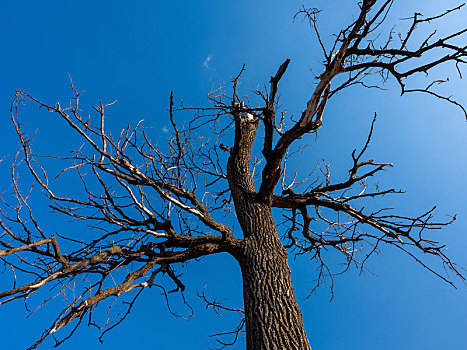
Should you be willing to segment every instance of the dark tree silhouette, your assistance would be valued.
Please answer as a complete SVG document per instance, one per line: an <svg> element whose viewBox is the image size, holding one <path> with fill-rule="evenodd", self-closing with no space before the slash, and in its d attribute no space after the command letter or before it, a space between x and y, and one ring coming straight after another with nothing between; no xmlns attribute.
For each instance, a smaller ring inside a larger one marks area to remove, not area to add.
<svg viewBox="0 0 467 350"><path fill-rule="evenodd" d="M67 305L31 348L36 348L45 338L66 327L70 333L56 344L68 339L83 320L94 325L93 315L100 303L110 299L112 307L126 295L131 297L119 319L100 326L105 332L120 324L144 289L156 286L166 293L183 292L185 287L176 271L181 263L221 252L230 254L240 265L243 278L244 312L244 319L234 333L246 330L247 349L310 349L292 284L287 254L308 254L318 265L318 285L336 273L324 261L323 254L331 249L340 252L345 263L344 271L353 266L363 268L367 259L383 245L398 248L445 281L452 284L445 273L420 258L421 253L436 257L446 269L464 279L444 252L444 246L426 237L424 232L450 224L433 220L434 208L414 217L395 214L386 207L372 212L361 205L362 199L400 193L394 189L367 190L366 180L392 165L365 158L376 118L371 125L368 137L362 148L351 153L353 164L345 181L332 183L328 167L291 176L287 172L287 162L322 125L326 105L336 93L353 85L380 87L391 78L400 85L401 93L422 92L456 105L467 117L467 113L461 104L434 89L444 81L431 78L431 69L444 64L462 65L467 57L466 47L459 44L467 28L440 38L435 31L415 41L416 30L460 10L461 6L431 17L414 14L408 32L380 32L394 0L379 1L365 0L360 3L355 21L337 33L332 47L325 47L318 29L316 9L302 8L295 16L308 20L320 43L324 59L323 69L300 117L296 120L287 118L277 101L280 80L286 72L291 60L285 60L272 77L267 88L251 92L262 102L253 105L239 92L238 85L244 68L232 82L231 90L215 90L208 95L213 104L202 109L175 104L171 93L169 115L173 131L167 146L159 147L151 141L142 125L125 129L116 136L104 126L106 105L96 105L94 118L82 115L79 104L80 93L72 83L74 96L68 105L44 103L24 91L17 91L11 110L12 119L22 147L12 165L12 181L16 203L3 199L1 213L0 257L14 278L14 287L0 293L0 304L27 298L48 285L42 306L57 297L64 297ZM19 107L26 102L33 103L62 119L82 140L68 158L49 156L63 163L58 179L68 173L75 173L73 188L55 188L32 145L32 141L19 119ZM35 219L26 194L20 191L17 172L26 167L54 211L89 224L86 234L81 237L46 233ZM176 125L174 114L180 111L191 111L194 117L186 126ZM243 235L237 237L225 223L227 215L235 215ZM406 89L407 80L416 75L426 76L426 86ZM173 281L174 288L157 284L156 277L163 273ZM217 308L224 307L202 295L208 304Z"/></svg>

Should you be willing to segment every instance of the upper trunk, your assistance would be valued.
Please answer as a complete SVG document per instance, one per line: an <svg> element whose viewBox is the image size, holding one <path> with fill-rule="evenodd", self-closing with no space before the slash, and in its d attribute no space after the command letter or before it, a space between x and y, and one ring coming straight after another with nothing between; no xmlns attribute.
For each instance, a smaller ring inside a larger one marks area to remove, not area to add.
<svg viewBox="0 0 467 350"><path fill-rule="evenodd" d="M242 270L245 316L246 320L247 350L295 349L306 350L310 348L304 329L301 312L297 304L287 259L287 253L280 241L272 215L270 204L259 201L249 167L250 155L258 124L256 121L235 117L235 141L227 167L228 179L234 201L237 217L243 232L244 238L240 247L235 254Z"/></svg>

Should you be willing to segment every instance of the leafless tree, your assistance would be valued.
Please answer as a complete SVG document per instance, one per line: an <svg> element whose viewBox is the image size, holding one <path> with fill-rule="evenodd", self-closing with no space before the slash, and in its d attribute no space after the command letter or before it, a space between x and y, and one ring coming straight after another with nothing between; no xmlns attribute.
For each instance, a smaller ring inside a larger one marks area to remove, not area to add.
<svg viewBox="0 0 467 350"><path fill-rule="evenodd" d="M244 312L243 320L234 335L246 328L247 349L310 349L292 284L287 254L308 254L318 267L317 284L332 279L337 270L326 264L325 255L336 250L345 262L343 272L353 266L363 269L368 258L384 245L399 249L446 282L453 283L443 271L421 259L423 254L436 257L443 267L463 279L457 268L445 254L443 245L426 236L426 232L450 224L433 220L434 208L413 217L396 214L388 208L370 211L361 204L363 199L401 193L394 189L369 189L366 181L392 165L365 158L376 118L362 147L352 153L352 166L345 181L332 182L328 164L300 173L289 172L287 163L323 125L325 107L336 93L353 85L380 87L388 80L396 80L403 94L421 92L456 105L467 118L467 112L461 104L435 90L444 81L430 76L433 68L447 64L455 65L460 75L467 56L466 46L462 44L467 28L439 38L436 31L415 40L417 30L461 10L463 5L428 18L416 13L411 17L408 32L384 31L386 18L395 0L364 0L359 3L355 21L337 33L332 47L326 47L318 28L317 9L302 8L296 16L309 22L317 37L324 59L323 68L304 110L298 119L288 118L278 102L279 83L290 63L289 58L283 62L264 89L251 92L260 102L253 106L239 91L239 81L244 70L233 80L231 88L212 91L209 95L212 105L201 108L187 107L170 97L169 117L172 127L172 136L167 145L160 147L152 142L142 123L113 135L104 125L106 106L98 103L91 118L83 115L79 103L81 93L72 83L73 97L67 106L42 102L26 92L17 91L11 109L11 117L22 148L13 161L11 177L15 203L3 196L1 214L0 258L14 279L13 288L0 292L0 305L21 299L26 303L31 295L47 286L46 296L37 309L57 297L64 298L66 306L30 349L35 348L47 337L64 328L69 330L56 344L67 340L83 320L95 326L95 310L106 301L110 311L127 295L126 309L116 320L109 317L102 327L104 333L121 323L143 291L152 287L160 288L165 294L184 291L185 287L177 271L182 263L220 252L229 253L240 265L243 278ZM32 142L19 118L19 108L28 101L52 113L81 138L81 142L68 157L48 156L63 164L57 179L50 179L42 157L33 151ZM53 235L41 229L18 179L19 169L26 169L41 189L53 211L90 225L84 237L73 237L62 233ZM193 118L186 126L177 125L174 115L179 112L192 112ZM405 84L416 75L426 76L425 86L408 89ZM234 235L225 218L234 215L238 221L242 236ZM72 173L73 188L53 187L60 179ZM163 274L169 277L174 287L160 285L155 278ZM225 307L201 294L207 304L218 310Z"/></svg>

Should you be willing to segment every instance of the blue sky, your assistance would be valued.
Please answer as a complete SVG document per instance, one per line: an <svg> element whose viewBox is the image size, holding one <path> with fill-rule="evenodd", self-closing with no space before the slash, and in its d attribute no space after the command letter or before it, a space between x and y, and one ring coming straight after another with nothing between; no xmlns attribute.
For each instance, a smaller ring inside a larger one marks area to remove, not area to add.
<svg viewBox="0 0 467 350"><path fill-rule="evenodd" d="M9 121L9 108L15 89L19 88L47 102L67 101L70 96L68 74L85 93L82 105L118 100L107 122L117 129L144 119L161 143L165 138L164 128L169 126L166 110L170 91L189 105L205 105L210 88L228 82L245 63L247 69L242 86L245 92L264 84L286 58L293 60L281 84L282 102L290 114L299 115L313 89L310 68L320 72L320 52L306 23L291 20L303 1L138 1L95 2L91 1L26 1L4 1L0 6L1 73L0 88L0 144L3 155L16 153L17 142ZM379 117L369 155L380 161L394 163L395 167L378 178L382 184L404 189L408 193L387 201L401 213L415 215L437 204L440 218L458 213L458 221L438 234L449 247L449 255L459 264L467 267L467 205L465 201L467 170L467 124L461 112L452 106L422 95L399 96L398 86L388 83L388 91L352 89L340 95L327 106L324 125L313 145L312 160L333 159L333 173L345 175L350 163L350 153L364 141L373 114L377 111ZM354 349L466 349L467 287L459 283L457 291L398 252L385 247L382 254L371 259L369 266L375 274L360 275L356 270L336 278L333 302L329 302L330 292L324 287L305 301L315 276L313 267L303 258L291 259L293 279L313 350ZM182 348L203 349L216 344L207 335L229 330L235 326L235 317L216 315L198 300L195 293L205 288L208 294L223 298L232 306L241 307L241 278L235 262L227 256L217 256L188 264L185 275L188 287L187 295L195 308L195 316L188 321L170 316L158 291L145 293L125 323L108 334L100 346L97 331L83 327L61 349L115 349L131 347L153 347L161 350ZM53 310L40 311L26 320L23 304L17 303L0 308L0 331L4 348L22 349L30 345L52 321ZM304 3L324 10L320 16L325 40L344 24L348 24L356 13L354 1L332 0ZM30 110L22 119L39 128L37 146L47 148L68 140L66 134L48 127L47 114ZM412 1L399 1L390 20L409 16L415 11L430 15L459 4L452 1ZM452 67L444 67L435 73L452 79L446 91L467 105L467 83L458 80ZM465 12L437 25L436 29L443 33L466 26ZM8 188L9 157L0 166L1 191ZM66 222L43 223L59 231ZM47 218L48 209L37 202L37 210ZM41 348L48 349L54 344L49 340ZM245 348L241 340L233 349ZM0 279L2 290L7 283Z"/></svg>

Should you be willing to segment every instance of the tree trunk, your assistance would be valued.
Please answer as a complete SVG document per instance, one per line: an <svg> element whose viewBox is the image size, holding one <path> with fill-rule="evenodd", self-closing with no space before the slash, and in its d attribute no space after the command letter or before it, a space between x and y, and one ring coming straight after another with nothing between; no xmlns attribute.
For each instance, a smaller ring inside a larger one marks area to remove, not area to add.
<svg viewBox="0 0 467 350"><path fill-rule="evenodd" d="M287 260L287 254L279 239L270 209L265 206L255 205L253 218L255 231L246 234L247 238L245 241L238 259L240 264L243 278L243 287L246 328L247 350L298 349L302 350L311 349L304 330L301 312L297 304L292 284L290 271Z"/></svg>
<svg viewBox="0 0 467 350"><path fill-rule="evenodd" d="M287 259L287 252L280 241L272 215L270 204L258 201L258 197L249 166L250 156L259 122L234 114L235 120L235 139L233 148L227 164L227 175L234 203L238 221L242 229L244 238L240 246L234 254L240 265L243 278L244 305L246 322L247 350L311 350L305 332L301 312L297 304L291 279L291 275Z"/></svg>

